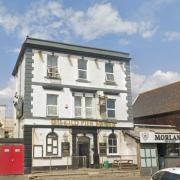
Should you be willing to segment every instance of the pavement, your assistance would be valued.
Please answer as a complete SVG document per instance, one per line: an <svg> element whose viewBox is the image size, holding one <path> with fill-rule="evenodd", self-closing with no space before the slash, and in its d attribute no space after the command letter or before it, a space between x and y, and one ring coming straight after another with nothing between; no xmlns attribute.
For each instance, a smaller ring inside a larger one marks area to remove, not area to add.
<svg viewBox="0 0 180 180"><path fill-rule="evenodd" d="M14 175L4 176L0 176L0 180L60 180L58 179L63 180L150 180L150 177L140 177L140 173L139 170L130 170L132 171L124 170L115 170L110 169L106 170L102 169L80 169L76 170L63 170L56 171L36 172L32 173L34 174L22 175Z"/></svg>
<svg viewBox="0 0 180 180"><path fill-rule="evenodd" d="M89 176L86 175L82 176L74 176L58 177L59 176L43 177L36 179L39 180L150 180L150 177L146 176L148 177L133 176L127 177L123 177L115 175L110 175L102 176L104 175L98 176ZM9 176L0 176L0 180L29 180L28 176L24 175L13 175Z"/></svg>

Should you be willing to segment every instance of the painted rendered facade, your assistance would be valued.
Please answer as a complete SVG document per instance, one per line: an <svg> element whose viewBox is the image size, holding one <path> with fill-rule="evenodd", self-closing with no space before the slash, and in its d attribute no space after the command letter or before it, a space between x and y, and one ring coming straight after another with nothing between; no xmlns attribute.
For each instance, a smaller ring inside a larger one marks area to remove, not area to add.
<svg viewBox="0 0 180 180"><path fill-rule="evenodd" d="M129 158L133 159L134 163L137 163L136 158L135 149L131 148L129 143L125 139L122 130L133 128L133 121L131 99L130 72L129 54L125 53L61 43L29 38L27 38L23 45L13 72L16 82L16 95L15 99L16 119L16 130L20 138L24 137L25 147L25 170L29 171L33 168L39 168L42 166L47 168L51 165L56 167L63 166L73 166L80 156L86 156L86 166L90 166L97 165L105 160L112 162L115 157Z"/></svg>

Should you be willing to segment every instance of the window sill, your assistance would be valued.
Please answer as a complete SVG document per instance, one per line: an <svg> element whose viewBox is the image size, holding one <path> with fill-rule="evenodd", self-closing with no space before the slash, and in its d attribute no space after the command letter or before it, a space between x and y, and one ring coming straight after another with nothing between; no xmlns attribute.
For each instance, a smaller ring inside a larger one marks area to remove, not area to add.
<svg viewBox="0 0 180 180"><path fill-rule="evenodd" d="M58 116L53 116L47 115L48 118L56 119L60 117Z"/></svg>
<svg viewBox="0 0 180 180"><path fill-rule="evenodd" d="M110 157L119 157L120 159L121 155L115 154L108 154L105 156Z"/></svg>
<svg viewBox="0 0 180 180"><path fill-rule="evenodd" d="M51 77L45 76L46 80L47 79L60 80L62 79L59 77Z"/></svg>
<svg viewBox="0 0 180 180"><path fill-rule="evenodd" d="M110 85L117 86L117 83L112 81L113 82L109 81L105 81L104 85L105 84L106 85Z"/></svg>
<svg viewBox="0 0 180 180"><path fill-rule="evenodd" d="M75 81L80 82L89 83L91 82L85 79L78 79Z"/></svg>

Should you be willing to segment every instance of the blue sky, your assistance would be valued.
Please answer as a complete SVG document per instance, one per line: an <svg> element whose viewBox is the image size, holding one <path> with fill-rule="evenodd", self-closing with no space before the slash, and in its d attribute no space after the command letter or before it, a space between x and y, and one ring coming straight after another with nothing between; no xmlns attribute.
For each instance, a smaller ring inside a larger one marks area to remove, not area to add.
<svg viewBox="0 0 180 180"><path fill-rule="evenodd" d="M167 84L176 81L180 79L180 17L179 12L180 4L180 0L118 0L103 0L99 1L91 0L41 0L37 1L33 0L4 0L0 0L0 90L0 104L8 104L8 114L12 115L11 108L12 97L14 93L14 82L11 73L15 63L22 43L27 35L38 38L67 42L121 51L129 52L132 59L131 65L132 75L132 85L133 97L135 98L139 92L147 90Z"/></svg>

